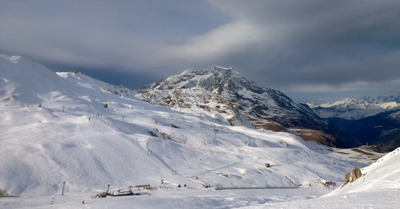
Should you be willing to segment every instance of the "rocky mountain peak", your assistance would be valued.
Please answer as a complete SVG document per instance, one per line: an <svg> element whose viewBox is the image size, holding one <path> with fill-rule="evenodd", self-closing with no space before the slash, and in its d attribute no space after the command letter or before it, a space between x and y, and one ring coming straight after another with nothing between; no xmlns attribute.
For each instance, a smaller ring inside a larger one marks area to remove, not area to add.
<svg viewBox="0 0 400 209"><path fill-rule="evenodd" d="M178 75L167 77L158 82L151 84L143 89L150 88L161 90L169 90L178 88L181 89L187 89L196 87L205 89L211 91L217 90L220 92L225 88L230 86L235 83L249 83L240 72L236 70L232 67L228 68L220 67L215 65L199 70L186 70Z"/></svg>
<svg viewBox="0 0 400 209"><path fill-rule="evenodd" d="M212 66L199 70L187 70L178 75L167 77L158 82L149 85L143 88L139 91L145 101L152 103L179 109L201 108L213 114L218 114L232 125L248 125L260 128L277 131L289 131L289 129L296 129L296 133L300 133L299 129L313 129L322 130L326 128L326 125L308 106L294 102L288 97L280 91L270 88L260 87L245 78L243 74L233 68L227 68L216 66Z"/></svg>

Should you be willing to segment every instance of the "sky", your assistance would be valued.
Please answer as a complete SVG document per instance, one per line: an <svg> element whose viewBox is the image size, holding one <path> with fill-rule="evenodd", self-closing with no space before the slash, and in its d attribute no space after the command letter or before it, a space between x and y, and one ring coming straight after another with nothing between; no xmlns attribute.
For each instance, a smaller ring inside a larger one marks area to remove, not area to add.
<svg viewBox="0 0 400 209"><path fill-rule="evenodd" d="M348 96L379 95L400 95L400 1L395 0L206 0L14 0L0 0L0 53L25 56L41 63L56 71L74 70L83 72L93 77L115 84L120 84L133 89L138 89L147 84L160 80L164 77L178 74L187 69L200 69L213 65L232 67L243 73L246 78L261 86L280 90L294 99L302 102L311 101L331 101Z"/></svg>

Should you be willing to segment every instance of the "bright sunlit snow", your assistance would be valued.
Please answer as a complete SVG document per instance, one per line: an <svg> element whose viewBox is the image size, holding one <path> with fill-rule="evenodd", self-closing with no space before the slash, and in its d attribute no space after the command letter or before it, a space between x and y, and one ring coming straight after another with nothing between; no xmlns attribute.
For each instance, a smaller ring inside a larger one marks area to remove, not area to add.
<svg viewBox="0 0 400 209"><path fill-rule="evenodd" d="M112 86L79 73L69 72L53 73L44 66L21 57L0 55L0 188L10 196L0 198L0 208L235 208L248 207L296 208L300 204L304 208L315 208L323 205L329 208L361 208L367 203L373 208L395 208L399 205L400 183L399 150L394 151L363 170L365 176L341 188L345 175L355 167L366 167L365 162L352 158L358 153L341 154L328 147L305 141L293 135L239 126L230 126L221 115L208 113L200 108L182 112L146 103L136 97L136 93L125 88ZM96 194L106 191L109 184L110 191L127 190L129 186L150 184L151 190L134 189L138 196L94 198ZM333 182L329 187L321 184L326 181ZM62 196L63 181L66 193Z"/></svg>

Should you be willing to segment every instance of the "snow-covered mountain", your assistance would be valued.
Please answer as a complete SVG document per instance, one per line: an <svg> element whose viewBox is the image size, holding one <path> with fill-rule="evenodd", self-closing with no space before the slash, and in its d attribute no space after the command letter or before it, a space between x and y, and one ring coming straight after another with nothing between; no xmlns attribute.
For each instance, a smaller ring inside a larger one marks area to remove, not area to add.
<svg viewBox="0 0 400 209"><path fill-rule="evenodd" d="M193 108L189 111L179 111L141 101L134 91L104 83L79 73L70 72L54 73L42 65L22 57L0 55L0 196L16 194L17 198L0 198L0 208L130 208L134 205L140 208L235 208L296 199L311 199L330 191L319 183L323 179L340 185L343 180L343 176L355 166L363 167L367 165L355 159L361 153L345 154L339 150L335 153L331 148L312 142L307 142L289 133L275 132L243 126L231 126L225 119L224 113L210 112L200 108ZM152 190L140 191L140 196L121 198L91 199L92 195L107 190L108 183L111 191L126 190L129 186L150 184ZM294 189L276 190L214 190L220 188L258 188L283 187ZM65 181L65 196L60 195ZM267 198L264 191L271 191Z"/></svg>
<svg viewBox="0 0 400 209"><path fill-rule="evenodd" d="M249 81L239 72L232 68L227 68L216 66L212 66L201 70L187 70L178 75L167 77L158 82L150 84L139 91L145 101L173 108L177 110L190 112L194 109L202 109L206 110L212 114L219 113L224 117L220 120L226 121L232 125L239 125L252 126L269 130L280 131L284 131L296 134L306 139L315 139L330 144L335 138L322 132L327 129L327 124L321 119L306 105L293 102L291 99L281 92L273 89L260 87Z"/></svg>
<svg viewBox="0 0 400 209"><path fill-rule="evenodd" d="M335 102L318 104L314 103L307 103L320 117L325 118L331 118L335 117L342 118L350 120L355 120L375 115L382 112L386 111L400 108L400 96L381 96L375 97L366 96L358 98L352 97L345 98L341 100Z"/></svg>

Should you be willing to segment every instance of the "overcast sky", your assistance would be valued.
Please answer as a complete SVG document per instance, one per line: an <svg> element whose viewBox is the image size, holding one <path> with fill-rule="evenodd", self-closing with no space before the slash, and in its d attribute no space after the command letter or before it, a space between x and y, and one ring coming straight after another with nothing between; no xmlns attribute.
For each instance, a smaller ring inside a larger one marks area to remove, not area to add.
<svg viewBox="0 0 400 209"><path fill-rule="evenodd" d="M0 0L0 53L23 55L40 62L55 70L77 70L112 83L138 89L144 85L161 79L165 76L178 74L187 69L200 69L214 64L228 67L232 66L244 74L246 78L262 86L278 89L300 101L315 100L325 100L352 95L378 95L399 94L400 84L400 1L396 0L211 0L67 0Z"/></svg>

